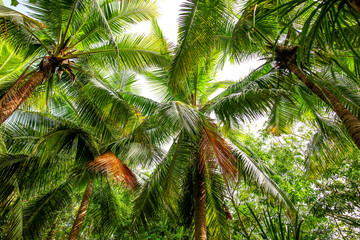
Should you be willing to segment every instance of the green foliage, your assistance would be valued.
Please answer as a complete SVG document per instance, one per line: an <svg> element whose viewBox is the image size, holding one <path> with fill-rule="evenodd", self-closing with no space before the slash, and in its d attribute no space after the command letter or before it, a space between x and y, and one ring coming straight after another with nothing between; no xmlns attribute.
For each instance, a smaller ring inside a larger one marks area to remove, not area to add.
<svg viewBox="0 0 360 240"><path fill-rule="evenodd" d="M0 4L0 95L7 101L16 80L28 80L33 72L42 70L46 59L59 61L25 103L0 128L0 239L67 239L85 188L93 180L94 187L79 239L194 239L197 182L198 174L203 171L205 186L207 235L209 239L357 239L360 226L359 210L360 152L332 109L291 73L279 56L279 49L298 46L292 58L313 83L335 94L341 104L356 117L360 117L359 78L359 7L356 1L320 1L286 0L226 1L185 0L180 10L178 46L168 42L156 21L156 5L153 1L30 0L31 18ZM88 164L108 151L135 170L139 181L134 194L111 178L111 167L97 171ZM217 73L227 60L242 60L254 55L265 58L266 63L239 81L217 81ZM152 90L158 97L158 102L141 96L135 86L137 73L143 74ZM146 20L152 20L152 32L149 36L129 34L128 29L134 24ZM243 126L253 128L252 121L267 118L262 130L254 134ZM20 2L11 1L15 7Z"/></svg>
<svg viewBox="0 0 360 240"><path fill-rule="evenodd" d="M358 157L357 153L351 154L344 156L343 161L336 164L328 164L324 166L321 175L306 174L306 170L304 164L304 152L310 142L311 134L314 130L305 126L297 126L297 136L287 136L275 137L268 133L262 134L256 137L251 134L238 135L249 147L254 155L259 158L272 169L270 176L277 182L282 189L288 193L292 201L299 207L298 214L299 221L303 221L302 226L302 239L332 239L334 235L342 235L347 236L347 239L356 239L357 219L355 214L357 207L357 179L359 178L358 165ZM261 197L254 198L253 194L254 188L247 189L240 185L241 194L235 197L239 200L236 206L242 214L246 227L251 230L256 225L261 224L264 229L266 228L265 218L272 214L272 210L263 212L261 209L272 209L272 203L265 198ZM241 233L239 218L235 214L233 223L238 225L233 227L234 235ZM258 218L259 223L255 223L247 217L253 214L247 209L246 202L252 210L255 218ZM253 234L265 234L257 227L258 231L253 231ZM287 218L284 214L280 214L282 219ZM279 212L274 214L278 216ZM275 217L271 219L276 219L279 217ZM291 221L295 221L293 217Z"/></svg>
<svg viewBox="0 0 360 240"><path fill-rule="evenodd" d="M263 210L263 220L261 224L260 219L255 215L253 210L249 205L248 207L258 226L261 232L260 234L263 239L277 239L281 240L290 239L298 240L302 239L301 226L303 221L298 219L298 214L296 213L295 219L289 219L282 220L281 209L279 209L275 214L268 209Z"/></svg>

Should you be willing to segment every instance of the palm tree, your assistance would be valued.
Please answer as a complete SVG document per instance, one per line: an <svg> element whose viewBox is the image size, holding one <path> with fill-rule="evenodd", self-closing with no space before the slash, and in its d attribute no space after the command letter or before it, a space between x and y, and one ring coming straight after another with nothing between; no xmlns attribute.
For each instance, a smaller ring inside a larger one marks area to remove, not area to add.
<svg viewBox="0 0 360 240"><path fill-rule="evenodd" d="M346 128L354 143L360 148L360 122L356 116L357 108L359 107L349 109L348 105L356 105L352 98L340 92L333 92L334 88L329 89L329 81L320 80L318 75L307 68L300 66L311 60L310 55L313 51L320 56L318 63L324 62L328 65L329 54L331 62L340 59L335 55L333 61L330 52L326 52L328 48L334 49L345 50L341 44L335 45L333 43L334 36L348 38L343 35L344 31L343 27L349 27L346 31L350 31L349 25L336 23L331 23L331 29L324 27L324 35L318 35L322 23L328 27L329 22L325 18L331 18L331 9L335 8L338 1L328 1L325 3L321 3L314 1L304 5L304 9L300 11L290 11L290 7L297 7L305 1L295 1L279 3L264 1L257 1L248 3L237 23L233 35L235 48L241 53L245 47L250 45L252 50L261 54L268 53L275 53L273 58L280 69L285 69L292 73L311 91L316 95L333 110L340 119ZM305 15L309 11L311 13L300 29L295 28L295 21ZM278 42L282 35L285 37L283 46ZM339 10L343 10L345 4L339 4ZM334 21L342 21L340 15ZM338 62L336 63L343 68L345 65ZM313 46L316 40L317 45L315 49ZM356 48L353 44L351 49ZM342 40L346 43L348 39ZM350 11L350 15L355 13Z"/></svg>
<svg viewBox="0 0 360 240"><path fill-rule="evenodd" d="M11 199L11 195L6 196L2 195L2 203L6 203L6 207L2 207L2 211L8 216L9 228L7 235L8 239L18 239L22 236L32 238L39 238L41 233L48 228L46 226L52 226L50 232L56 228L51 222L55 222L61 212L71 204L73 197L70 196L83 185L73 176L80 173L73 171L65 182L55 187L48 187L44 193L33 196L23 208L23 216L21 214L21 209L15 209L19 207L18 200ZM109 182L96 181L96 183L94 178L90 179L83 196L80 206L69 235L68 239L78 239L82 224L83 224L93 191L94 183L98 185L97 191L103 191L98 196L106 197L106 204L101 206L98 210L108 218L99 222L103 227L102 232L106 233L107 231L111 232L111 227L119 220L116 212L110 212L117 210L117 196L113 195L113 191ZM98 157L92 164L96 165L95 169L101 170L103 175L107 176L111 173L117 182L123 182L133 188L136 180L132 172L111 153L109 152ZM16 172L12 171L12 177L16 179L20 183L26 179L31 181L31 177L27 176L23 173L30 170L36 166L43 166L44 161L34 158L30 158L26 155L11 155L1 155L2 166L0 170L4 173L15 167L18 168ZM22 199L26 199L25 195L35 189L21 189ZM42 180L46 180L46 176L40 176L38 171L34 178ZM2 184L8 184L12 182L2 178ZM19 221L23 218L24 231L21 228L21 223L15 221ZM96 204L103 203L98 200L91 201ZM19 219L12 215L17 212ZM2 190L11 187L8 185L2 188ZM48 166L48 170L56 171L55 168L51 170ZM49 185L53 186L55 181ZM104 162L104 157L108 158ZM10 210L10 214L5 212ZM100 165L98 161L102 161ZM113 169L117 169L115 173Z"/></svg>
<svg viewBox="0 0 360 240"><path fill-rule="evenodd" d="M41 102L36 99L43 99L47 89L39 89L38 94L33 97L37 103L21 108L11 116L11 120L2 125L2 140L6 153L2 158L2 187L1 192L6 194L1 196L1 202L5 202L7 207L1 211L9 210L14 214L8 214L10 225L16 227L17 231L10 230L9 239L18 239L21 235L39 238L41 232L48 226L52 226L60 214L71 202L73 192L86 186L80 206L68 238L77 240L88 208L92 201L101 206L97 212L101 212L100 224L96 231L108 235L113 233L120 221L117 211L117 201L112 189L111 178L116 182L126 182L130 188L135 188L135 176L119 159L131 161L144 159L150 161L152 156L156 156L157 152L143 133L143 120L138 110L127 103L121 96L122 91L131 90L131 85L134 81L134 75L126 72L119 73L112 69L108 70L102 68L94 69L96 78L90 78L86 75L80 75L79 82L83 85L80 89L67 81L54 87L54 94L48 103L48 111L42 111ZM32 199L25 209L19 200L30 195ZM40 194L33 195L34 189L39 189ZM24 209L24 221L22 221L22 209ZM109 79L99 77L106 75ZM93 194L98 196L91 200Z"/></svg>
<svg viewBox="0 0 360 240"><path fill-rule="evenodd" d="M162 103L125 93L124 98L136 106L147 116L147 120L154 128L151 132L161 139L169 139L172 143L166 155L160 160L151 176L141 188L136 197L134 209L134 222L135 226L152 218L158 208L165 205L170 212L175 213L178 208L177 218L181 218L181 223L190 226L193 222L195 239L207 239L208 235L218 239L227 238L226 216L223 204L224 193L222 186L239 174L245 175L268 193L293 210L293 206L284 193L259 166L257 161L247 156L241 149L236 139L232 139L233 143L226 140L215 120L210 119L210 114L215 113L216 117L228 126L236 125L240 120L253 119L267 112L267 106L272 106L272 97L278 96L283 93L272 88L262 89L256 84L249 81L235 84L228 81L215 83L216 69L219 63L219 52L214 50L198 59L196 67L186 78L176 84L170 75L173 70L160 69L145 74L160 95ZM180 66L185 64L177 61L187 61L177 56L184 46L180 42L171 64ZM229 85L228 89L210 101L208 97L218 89ZM157 36L163 36L155 24L155 31Z"/></svg>
<svg viewBox="0 0 360 240"><path fill-rule="evenodd" d="M28 52L36 54L20 76L0 99L0 123L2 123L30 96L37 86L46 82L52 86L53 76L57 74L60 80L65 72L74 83L77 74L85 70L82 68L85 61L92 61L102 66L113 65L123 69L140 69L146 66L162 63L162 59L158 51L159 45L153 38L124 33L131 24L150 19L156 16L155 4L146 2L133 0L123 1L107 1L87 0L57 1L36 1L36 4L28 4L32 16L41 22L42 28L35 27L26 22L22 24L14 24L11 17L7 13L11 10L1 5L1 21L8 27L2 28L1 37L18 49L28 48Z"/></svg>
<svg viewBox="0 0 360 240"><path fill-rule="evenodd" d="M125 182L126 185L133 189L136 184L136 178L126 165L121 162L114 154L108 151L94 159L93 154L99 154L100 149L96 139L82 129L63 123L53 118L51 121L60 126L53 129L44 136L40 137L39 144L32 147L37 151L31 155L7 154L2 155L2 192L8 194L2 195L1 202L6 203L7 207L2 210L18 206L11 196L15 194L20 194L21 199L36 188L46 190L41 194L35 195L24 210L24 235L37 238L41 230L46 229L46 224L55 220L58 212L65 208L67 204L71 203L71 194L75 188L81 187L86 182L88 182L79 210L69 235L69 239L77 239L81 229L89 203L95 180L103 175L110 181L112 177L117 182ZM30 141L17 144L13 139L9 138L4 140L13 144L11 151L13 152L17 149L24 151L21 146L31 144L31 139ZM21 230L16 231L10 230L9 239L17 239L21 234ZM17 132L21 130L13 126L12 131L7 131L7 134L11 134L24 135L24 132ZM109 183L101 183L101 181L96 181L98 185L103 185L102 189L111 190ZM106 201L116 206L114 201L115 197L108 194L103 195L107 197L111 196L111 198ZM47 121L37 122L39 126L37 129L43 128ZM13 185L19 185L19 190L11 191ZM71 156L75 157L76 161L72 163L66 158L71 159ZM28 184L27 181L39 181L39 183ZM106 211L110 211L107 208L99 210ZM26 134L22 139L29 138ZM24 125L20 128L24 131ZM50 177L54 175L56 179ZM43 169L38 171L36 168ZM111 213L113 216L117 213Z"/></svg>
<svg viewBox="0 0 360 240"><path fill-rule="evenodd" d="M310 54L314 49L322 58L319 62L328 61L329 55L326 51L328 45L333 49L338 49L338 52L350 51L355 57L350 66L343 63L344 59L349 61L347 56L343 57L339 53L330 55L330 60L337 65L353 79L357 81L350 69L359 69L357 60L359 56L355 50L358 44L358 31L355 31L358 14L352 8L356 9L356 4L351 1L328 1L324 2L314 1L274 1L261 0L257 1L249 1L243 8L242 16L238 17L235 11L239 7L237 3L230 1L215 1L208 3L201 1L186 1L185 10L180 23L182 28L180 32L182 48L178 51L173 63L170 68L170 84L183 81L193 71L202 54L209 52L213 49L222 49L222 58L229 55L241 60L256 53L260 56L264 55L268 57L273 52L276 62L280 68L284 68L295 74L306 86L332 109L342 121L355 144L360 148L360 123L356 116L356 110L347 108L347 105L355 105L348 101L349 97L339 93L334 94L328 85L319 85L320 81L325 82L318 78L317 74L310 75L303 72L310 71L298 66L304 63L304 59L311 60ZM339 10L343 12L348 18L340 14L332 21L333 13ZM297 25L304 26L300 31L294 27L295 20ZM279 41L285 37L284 46L280 46ZM321 28L325 35L318 34ZM316 40L317 48L312 47ZM171 72L177 70L176 75ZM341 44L337 39L342 39ZM181 83L177 88L182 88ZM177 61L181 58L185 61ZM317 51L320 47L321 51Z"/></svg>

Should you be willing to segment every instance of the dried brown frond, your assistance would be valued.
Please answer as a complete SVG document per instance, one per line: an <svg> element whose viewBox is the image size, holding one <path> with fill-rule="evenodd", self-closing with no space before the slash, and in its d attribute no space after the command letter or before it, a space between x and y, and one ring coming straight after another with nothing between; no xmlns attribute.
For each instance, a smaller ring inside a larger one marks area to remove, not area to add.
<svg viewBox="0 0 360 240"><path fill-rule="evenodd" d="M277 126L275 126L267 130L269 131L269 132L275 136L280 136L281 135Z"/></svg>
<svg viewBox="0 0 360 240"><path fill-rule="evenodd" d="M225 174L233 178L238 172L234 165L233 165L236 161L230 150L230 148L226 141L223 139L217 131L215 131L216 127L215 124L211 126L205 126L204 129L202 139L200 146L200 163L204 166L206 161L210 161L212 163L216 161Z"/></svg>
<svg viewBox="0 0 360 240"><path fill-rule="evenodd" d="M110 175L117 181L123 183L128 187L133 190L134 190L137 185L137 181L136 177L132 171L128 168L126 164L122 163L112 152L108 152L106 153L101 155L95 159L95 160L88 164L90 168L94 169L94 170L103 174Z"/></svg>
<svg viewBox="0 0 360 240"><path fill-rule="evenodd" d="M348 0L348 3L356 10L354 11L360 12L360 0Z"/></svg>

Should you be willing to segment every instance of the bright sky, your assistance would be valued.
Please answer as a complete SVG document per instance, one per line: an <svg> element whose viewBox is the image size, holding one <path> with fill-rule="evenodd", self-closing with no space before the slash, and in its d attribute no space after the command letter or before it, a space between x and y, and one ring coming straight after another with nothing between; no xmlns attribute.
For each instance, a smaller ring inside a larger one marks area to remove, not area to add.
<svg viewBox="0 0 360 240"><path fill-rule="evenodd" d="M159 8L159 18L157 19L158 23L162 30L164 35L172 42L176 43L177 41L178 26L177 21L177 17L179 16L179 12L181 4L184 0L157 0ZM138 25L135 29L136 31L143 32L149 32L151 27L150 23L149 22L145 22Z"/></svg>

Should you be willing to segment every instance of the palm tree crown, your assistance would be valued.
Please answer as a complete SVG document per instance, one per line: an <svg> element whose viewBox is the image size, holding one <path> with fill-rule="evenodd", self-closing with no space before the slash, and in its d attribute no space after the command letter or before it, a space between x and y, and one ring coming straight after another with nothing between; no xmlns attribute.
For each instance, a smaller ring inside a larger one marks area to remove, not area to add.
<svg viewBox="0 0 360 240"><path fill-rule="evenodd" d="M0 35L17 49L28 48L28 54L36 53L25 70L15 82L1 98L1 108L0 123L4 122L30 95L37 86L47 81L52 81L52 76L57 75L60 80L64 72L74 82L77 73L83 71L82 63L92 61L101 66L111 64L122 69L139 69L150 65L161 64L162 60L161 56L158 52L159 44L152 38L141 35L138 36L126 33L126 29L133 24L144 20L148 20L156 16L156 9L154 4L141 1L105 1L89 0L59 1L38 1L34 4L28 4L32 16L42 23L41 27L29 25L27 21L18 27L7 14L8 9L2 5L4 23L8 27Z"/></svg>

